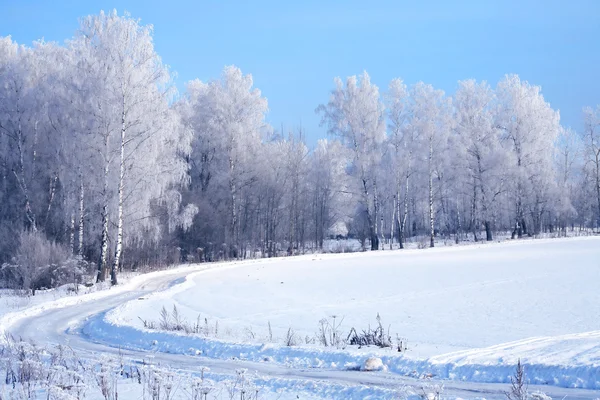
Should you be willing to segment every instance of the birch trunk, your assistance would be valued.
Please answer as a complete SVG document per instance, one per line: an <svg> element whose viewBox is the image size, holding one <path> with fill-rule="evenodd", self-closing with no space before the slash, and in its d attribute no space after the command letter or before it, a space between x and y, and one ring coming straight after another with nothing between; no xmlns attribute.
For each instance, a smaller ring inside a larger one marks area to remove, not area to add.
<svg viewBox="0 0 600 400"><path fill-rule="evenodd" d="M471 209L471 220L470 227L473 234L474 240L476 242L478 242L477 229L478 222L477 219L477 189L476 180L474 180L473 185L473 195Z"/></svg>
<svg viewBox="0 0 600 400"><path fill-rule="evenodd" d="M21 124L19 123L17 134L17 149L19 153L19 175L13 168L13 173L15 176L24 197L25 203L25 215L28 221L33 232L37 232L37 228L36 217L34 213L31 208L31 204L29 194L29 190L26 181L25 177L24 162L24 157L22 144L24 139L22 135Z"/></svg>
<svg viewBox="0 0 600 400"><path fill-rule="evenodd" d="M377 189L376 182L374 182L374 199L372 223L372 239L371 237L372 242L371 244L372 250L379 250L378 222L378 206L379 208L378 199L378 194Z"/></svg>
<svg viewBox="0 0 600 400"><path fill-rule="evenodd" d="M409 189L410 165L410 153L409 156L409 163L407 171L405 178L405 183L404 206L404 210L403 215L399 229L399 238L400 248L403 249L404 247L406 226L408 213L409 209L409 195L408 197Z"/></svg>
<svg viewBox="0 0 600 400"><path fill-rule="evenodd" d="M489 218L489 211L487 206L487 202L486 193L483 186L483 168L481 164L481 159L479 155L477 155L478 167L478 176L479 184L482 200L482 209L483 213L484 223L486 234L486 241L492 241L493 237L491 229L491 224Z"/></svg>
<svg viewBox="0 0 600 400"><path fill-rule="evenodd" d="M108 190L109 168L110 161L109 154L109 135L105 133L104 142L105 147L104 168L103 201L102 216L101 252L100 259L98 265L97 278L97 282L104 282L106 278L106 273L108 261Z"/></svg>
<svg viewBox="0 0 600 400"><path fill-rule="evenodd" d="M435 233L434 228L434 217L433 194L433 144L432 139L430 139L429 156L429 205L430 239L430 247L434 248L434 237Z"/></svg>
<svg viewBox="0 0 600 400"><path fill-rule="evenodd" d="M363 174L362 182L363 184L363 199L366 209L367 223L368 221L370 239L371 243L371 250L378 250L378 239L375 228L373 218L369 204L369 195L367 183L366 179Z"/></svg>
<svg viewBox="0 0 600 400"><path fill-rule="evenodd" d="M77 253L79 256L83 256L84 230L84 190L83 179L80 186L79 210L79 230L78 245L78 249Z"/></svg>
<svg viewBox="0 0 600 400"><path fill-rule="evenodd" d="M124 103L123 105L121 127L120 159L118 194L118 205L117 228L117 238L114 262L113 262L111 270L111 285L118 285L117 272L120 265L120 261L122 253L123 239L123 212L124 190L124 181L125 161L124 157L125 149L125 135L126 131L125 124L125 114Z"/></svg>
<svg viewBox="0 0 600 400"><path fill-rule="evenodd" d="M393 248L394 230L395 226L396 212L398 200L396 196L394 196L392 211L392 216L390 220L390 234L389 249L392 250Z"/></svg>
<svg viewBox="0 0 600 400"><path fill-rule="evenodd" d="M44 227L47 228L47 226L50 215L54 201L56 192L56 184L58 179L58 175L56 175L52 178L50 178L49 189L49 200L44 223Z"/></svg>
<svg viewBox="0 0 600 400"><path fill-rule="evenodd" d="M75 218L73 214L71 214L70 222L69 241L69 247L72 253L76 252L75 251Z"/></svg>
<svg viewBox="0 0 600 400"><path fill-rule="evenodd" d="M597 225L600 225L600 150L596 150L598 151L595 151L595 162L596 172L595 177L596 185L596 189L598 205L598 220Z"/></svg>
<svg viewBox="0 0 600 400"><path fill-rule="evenodd" d="M230 184L231 202L232 200L231 216L232 219L231 224L231 239L229 252L228 256L232 256L237 258L237 252L235 249L237 242L237 227L238 223L237 208L237 197L236 193L237 187L234 176L235 172L235 164L233 160L230 155L229 159L230 177L229 186Z"/></svg>

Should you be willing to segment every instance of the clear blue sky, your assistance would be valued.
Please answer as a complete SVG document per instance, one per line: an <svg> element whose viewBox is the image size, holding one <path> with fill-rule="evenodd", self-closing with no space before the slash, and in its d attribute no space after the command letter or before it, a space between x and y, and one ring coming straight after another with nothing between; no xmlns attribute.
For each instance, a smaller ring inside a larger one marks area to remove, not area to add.
<svg viewBox="0 0 600 400"><path fill-rule="evenodd" d="M48 41L61 41L72 36L77 28L79 17L105 10L128 11L144 23L154 25L156 50L178 75L177 86L182 91L186 81L196 78L207 80L218 77L223 66L233 64L253 75L255 84L269 100L269 122L277 128L283 123L286 129L303 125L311 144L326 134L314 112L319 103L326 102L335 76L345 77L367 70L382 91L393 77L402 77L408 85L421 80L452 94L458 80L470 78L487 81L494 86L505 73L517 73L524 79L541 86L546 99L555 108L560 109L563 125L581 129L581 110L583 106L600 104L600 0L492 1L315 1L155 1L141 0L111 1L96 0L78 1L56 1L0 0L0 36L11 35L16 41L26 44L43 37Z"/></svg>

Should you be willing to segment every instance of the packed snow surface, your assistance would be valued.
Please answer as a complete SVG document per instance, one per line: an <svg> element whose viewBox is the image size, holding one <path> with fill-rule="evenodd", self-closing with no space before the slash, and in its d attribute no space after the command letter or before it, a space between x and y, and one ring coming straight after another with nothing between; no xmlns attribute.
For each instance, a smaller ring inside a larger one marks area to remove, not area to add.
<svg viewBox="0 0 600 400"><path fill-rule="evenodd" d="M216 357L236 357L332 368L359 365L372 354L379 355L390 372L428 374L442 378L491 382L507 382L519 357L527 366L532 382L569 387L600 388L600 290L600 237L559 240L537 240L424 250L384 251L356 254L318 255L232 264L190 275L185 282L145 298L124 304L106 315L92 320L84 330L85 334L105 340L118 336L119 344L158 350L188 353L194 349ZM282 344L289 327L293 328L299 338L314 337L321 319L341 321L340 330L345 336L352 326L359 330L375 326L378 312L394 340L397 335L408 340L408 351L402 354L389 350L349 348L331 351L306 347L285 348ZM173 304L188 321L219 325L217 338L189 337L141 330L141 319L158 321L160 308L172 309ZM273 340L268 333L269 322L273 332ZM268 339L276 343L260 346Z"/></svg>

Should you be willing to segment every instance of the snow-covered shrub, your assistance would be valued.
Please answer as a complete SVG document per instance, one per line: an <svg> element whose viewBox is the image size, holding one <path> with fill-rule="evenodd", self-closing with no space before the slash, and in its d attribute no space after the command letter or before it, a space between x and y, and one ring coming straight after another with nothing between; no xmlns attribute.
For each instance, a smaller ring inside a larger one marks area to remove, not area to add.
<svg viewBox="0 0 600 400"><path fill-rule="evenodd" d="M7 335L6 340L7 344L0 348L0 376L4 377L0 383L0 397L6 393L7 398L16 399L46 398L51 400L66 399L84 399L89 386L86 367L73 351L62 346L55 348L47 349L41 348L32 343L13 340L15 339ZM43 392L43 396L37 397Z"/></svg>
<svg viewBox="0 0 600 400"><path fill-rule="evenodd" d="M200 315L198 315L196 322L192 324L187 321L179 312L175 304L170 314L164 306L163 306L160 313L160 317L158 323L157 322L140 318L145 328L150 329L158 329L168 331L177 331L184 332L187 334L195 334L204 333L207 337L210 330L207 318L205 318L204 326L201 325ZM218 332L218 324L215 324L215 337Z"/></svg>
<svg viewBox="0 0 600 400"><path fill-rule="evenodd" d="M389 327L387 333L383 328L380 315L378 313L376 318L377 322L377 326L374 330L369 326L366 330L362 330L359 334L355 328L351 328L347 341L351 345L356 345L360 347L365 346L374 345L383 348L392 347L392 340L389 334Z"/></svg>
<svg viewBox="0 0 600 400"><path fill-rule="evenodd" d="M345 347L346 343L341 334L340 327L344 319L343 316L338 322L337 320L338 316L332 315L329 320L324 318L319 321L319 330L316 336L320 344L326 347L332 346L340 348L341 347Z"/></svg>
<svg viewBox="0 0 600 400"><path fill-rule="evenodd" d="M53 241L48 240L43 234L38 232L25 231L20 234L20 243L15 256L10 263L4 263L0 268L0 285L12 288L31 290L32 295L38 289L55 287L69 283L79 283L87 276L93 273L94 267L80 257L72 255L69 249Z"/></svg>
<svg viewBox="0 0 600 400"><path fill-rule="evenodd" d="M192 400L207 400L209 395L215 390L215 384L212 380L206 379L202 376L201 378L191 377L184 381L189 385L189 393Z"/></svg>
<svg viewBox="0 0 600 400"><path fill-rule="evenodd" d="M301 341L300 340L297 336L294 330L290 327L289 328L286 335L285 341L285 345L289 347L298 345Z"/></svg>
<svg viewBox="0 0 600 400"><path fill-rule="evenodd" d="M225 381L224 384L229 399L252 400L258 399L260 390L251 379L247 376L247 369L242 368L237 370L236 371L236 378L233 380Z"/></svg>
<svg viewBox="0 0 600 400"><path fill-rule="evenodd" d="M425 400L440 400L444 390L444 386L439 384L434 384L430 385L426 385L422 387L421 399Z"/></svg>
<svg viewBox="0 0 600 400"><path fill-rule="evenodd" d="M526 378L524 367L519 358L514 375L510 377L511 382L511 386L510 391L506 392L505 394L508 400L527 400L529 396L528 395L528 384Z"/></svg>

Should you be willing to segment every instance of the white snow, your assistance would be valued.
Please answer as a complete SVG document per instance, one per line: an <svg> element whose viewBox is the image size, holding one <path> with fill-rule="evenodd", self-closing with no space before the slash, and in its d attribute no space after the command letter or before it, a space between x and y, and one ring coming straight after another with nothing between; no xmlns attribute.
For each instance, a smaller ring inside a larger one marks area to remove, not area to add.
<svg viewBox="0 0 600 400"><path fill-rule="evenodd" d="M77 304L100 300L116 293L125 293L141 286L151 285L153 279L178 274L187 271L192 272L217 266L219 264L206 264L201 267L197 265L180 267L144 274L131 273L120 275L120 285L111 287L108 282L94 285L88 289L80 285L79 293L75 293L70 289L73 285L66 285L56 289L42 290L36 291L36 296L24 296L11 290L0 290L0 346L5 339L5 333L10 330L11 325L23 319L39 315L48 310L67 307Z"/></svg>
<svg viewBox="0 0 600 400"><path fill-rule="evenodd" d="M370 358L366 359L363 365L362 370L367 371L378 371L385 370L385 367L380 357L368 357Z"/></svg>
<svg viewBox="0 0 600 400"><path fill-rule="evenodd" d="M600 298L600 237L558 240L534 240L509 243L425 250L385 251L356 254L317 255L225 265L192 275L183 283L140 300L131 301L100 318L91 319L82 331L98 340L117 341L123 346L188 354L194 349L209 357L266 360L300 366L345 369L349 365L362 365L367 358L377 355L391 372L484 382L507 382L519 357L533 383L547 383L560 386L600 389ZM301 338L315 335L320 319L335 315L344 335L353 326L360 330L374 325L378 312L393 338L397 333L408 340L408 352L404 355L388 350L347 348L343 350L308 346L285 347L280 343L291 326ZM218 321L218 338L144 331L138 318L158 320L161 307L171 308L174 304L190 322L206 318L211 325ZM277 344L265 344L269 321Z"/></svg>

